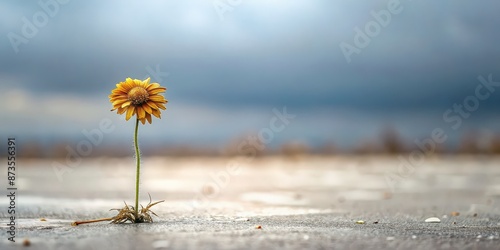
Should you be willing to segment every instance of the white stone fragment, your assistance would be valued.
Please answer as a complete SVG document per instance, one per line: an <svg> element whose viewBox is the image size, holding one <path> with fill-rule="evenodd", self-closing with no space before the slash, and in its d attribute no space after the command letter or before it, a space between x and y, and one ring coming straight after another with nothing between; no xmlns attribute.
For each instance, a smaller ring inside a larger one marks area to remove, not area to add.
<svg viewBox="0 0 500 250"><path fill-rule="evenodd" d="M432 217L428 218L424 221L427 223L440 223L441 221L439 218L435 217Z"/></svg>
<svg viewBox="0 0 500 250"><path fill-rule="evenodd" d="M248 218L238 218L233 221L237 222L250 221L250 219Z"/></svg>

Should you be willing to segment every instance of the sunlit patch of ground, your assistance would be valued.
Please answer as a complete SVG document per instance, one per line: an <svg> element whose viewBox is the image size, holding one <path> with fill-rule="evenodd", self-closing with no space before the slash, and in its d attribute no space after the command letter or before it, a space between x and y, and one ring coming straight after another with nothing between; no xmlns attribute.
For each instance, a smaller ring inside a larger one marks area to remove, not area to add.
<svg viewBox="0 0 500 250"><path fill-rule="evenodd" d="M408 200L410 204L403 202L399 208L420 206L419 201L423 199L436 202L435 206L454 204L468 208L474 204L492 205L500 198L500 158L474 157L430 157L422 164L414 166L410 169L403 165L400 159L393 157L339 157L310 157L292 158L272 157L251 159L239 158L170 158L152 157L144 159L142 166L141 195L143 203L147 204L147 193L151 194L154 200L167 200L166 204L160 204L158 208L167 207L176 210L200 210L214 208L222 204L242 204L256 206L282 206L321 209L340 209L358 202L370 202L376 206L392 206L391 202ZM40 160L20 161L18 171L19 199L29 206L43 205L46 207L63 200L65 205L60 208L83 210L93 207L121 207L124 201L132 205L134 196L135 170L133 158L99 158L97 159L83 159L81 164L62 174L61 182L57 177L51 160ZM460 196L460 200L453 198Z"/></svg>
<svg viewBox="0 0 500 250"><path fill-rule="evenodd" d="M153 201L166 200L151 209L159 216L152 225L111 225L106 222L71 227L71 221L111 217L117 213L111 209L134 203L135 166L133 158L110 158L82 159L81 163L63 174L60 181L54 171L52 160L19 160L17 166L17 196L18 234L30 238L34 249L52 248L57 246L86 248L90 243L94 248L125 249L131 244L138 248L140 244L187 248L198 248L207 244L218 250L227 244L242 247L271 248L285 244L291 248L329 248L334 243L361 247L430 249L428 248L482 244L480 248L495 249L500 223L500 158L490 157L429 157L421 164L408 168L397 157L352 157L346 156L324 157L305 156L296 158L270 157L252 159L236 158L181 158L143 157L140 204L148 205L150 192ZM438 217L442 222L434 225L423 222L428 217ZM8 222L7 210L0 210L2 226ZM8 199L0 199L0 207L7 207ZM102 234L109 235L109 240L96 241ZM356 224L360 219L366 223Z"/></svg>

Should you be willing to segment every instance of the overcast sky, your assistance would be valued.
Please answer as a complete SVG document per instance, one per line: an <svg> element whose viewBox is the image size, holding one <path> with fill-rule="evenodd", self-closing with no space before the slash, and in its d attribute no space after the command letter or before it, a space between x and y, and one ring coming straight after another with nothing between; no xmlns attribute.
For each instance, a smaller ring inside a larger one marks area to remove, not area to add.
<svg viewBox="0 0 500 250"><path fill-rule="evenodd" d="M394 126L408 139L427 137L435 127L441 127L454 138L471 129L499 133L500 115L500 86L486 98L478 99L478 104L455 130L452 113L448 122L443 117L447 110L475 95L480 76L500 83L500 2L495 0L473 1L413 1L265 0L218 1L206 0L156 1L70 1L63 3L41 0L50 4L44 7L36 1L0 1L0 100L0 134L40 138L78 138L82 131L97 128L101 119L111 119L117 128L105 138L107 142L121 138L131 139L134 124L112 112L107 96L117 83L128 77L143 79L147 74L167 88L166 96L169 101L161 119L141 128L141 135L151 140L188 144L221 145L238 136L259 131L268 126L275 108L297 115L282 132L274 134L273 143L297 140L315 144L330 140L341 145L353 145L365 138L376 138L378 131L387 126ZM341 49L347 45L356 47L356 52L348 55Z"/></svg>

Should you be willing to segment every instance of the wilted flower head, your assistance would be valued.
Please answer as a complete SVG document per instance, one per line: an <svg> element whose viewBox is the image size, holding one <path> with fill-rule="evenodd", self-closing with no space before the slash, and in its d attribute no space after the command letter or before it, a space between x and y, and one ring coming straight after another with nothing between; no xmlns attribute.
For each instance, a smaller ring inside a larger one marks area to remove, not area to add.
<svg viewBox="0 0 500 250"><path fill-rule="evenodd" d="M166 88L161 86L157 83L150 83L150 77L143 81L136 79L127 78L124 82L116 83L116 88L112 90L109 97L113 107L112 111L117 110L118 114L126 113L126 120L129 120L132 116L137 115L137 117L144 125L146 120L151 124L151 114L161 119L161 114L160 109L166 110L166 108L164 104L168 102L160 93L166 92Z"/></svg>

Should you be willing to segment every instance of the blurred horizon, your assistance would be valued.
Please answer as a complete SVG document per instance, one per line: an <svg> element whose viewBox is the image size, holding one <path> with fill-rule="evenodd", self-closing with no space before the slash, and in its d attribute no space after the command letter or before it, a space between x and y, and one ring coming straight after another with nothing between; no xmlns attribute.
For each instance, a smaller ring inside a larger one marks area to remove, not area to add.
<svg viewBox="0 0 500 250"><path fill-rule="evenodd" d="M378 138L358 141L353 147L342 147L332 141L319 145L311 145L299 140L285 142L277 145L266 144L257 140L253 140L249 138L258 138L258 134L249 134L237 137L221 146L211 146L190 144L144 143L141 147L141 155L152 156L167 156L190 157L196 156L235 157L239 156L252 157L272 156L277 155L288 157L295 159L308 155L326 156L341 155L390 155L409 156L414 153L427 156L434 155L500 155L500 134L482 133L475 131L468 131L460 137L460 142L456 144L433 142L433 137L417 138L413 141L409 141L402 138L399 132L393 128L388 127L379 133ZM98 135L93 131L77 141L73 140L55 140L51 142L44 142L36 140L27 140L23 138L15 138L19 157L24 158L56 158L77 159L81 157L133 157L133 141L125 142L103 143L105 135ZM7 146L3 144L0 148L0 157L7 157Z"/></svg>
<svg viewBox="0 0 500 250"><path fill-rule="evenodd" d="M184 151L219 154L233 150L249 135L264 137L278 109L294 116L279 130L267 135L266 148L272 152L302 151L313 152L386 152L388 138L396 136L401 152L416 148L415 140L431 138L434 130L439 129L447 138L438 146L445 152L497 152L500 129L500 62L499 1L399 1L397 11L390 12L393 1L264 0L246 1L204 1L200 0L131 2L67 1L44 0L32 2L4 1L0 3L0 51L0 136L17 138L29 154L48 157L64 155L64 147L73 147L86 138L82 131L94 131L104 119L115 127L110 133L105 133L92 154L125 150L127 156L131 153L133 123L112 111L108 96L116 84L128 77L143 79L149 76L166 87L167 110L150 125L141 126L139 134L144 153L168 152L181 155ZM363 39L357 30L369 34L374 23L380 28L358 48L360 52L345 56L341 44L356 46ZM13 43L13 33L22 39Z"/></svg>

